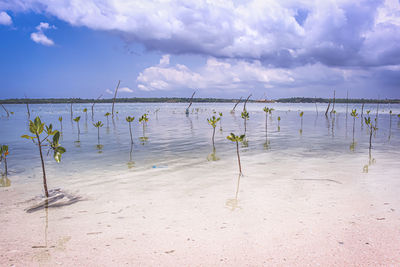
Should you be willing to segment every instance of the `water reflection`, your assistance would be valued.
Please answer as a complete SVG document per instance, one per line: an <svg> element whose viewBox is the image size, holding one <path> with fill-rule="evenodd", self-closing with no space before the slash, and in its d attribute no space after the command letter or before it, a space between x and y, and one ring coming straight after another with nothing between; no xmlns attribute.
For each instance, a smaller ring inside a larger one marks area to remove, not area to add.
<svg viewBox="0 0 400 267"><path fill-rule="evenodd" d="M127 163L128 168L130 169L134 167L135 163L132 159L133 143L131 143L130 148L129 157L129 161Z"/></svg>
<svg viewBox="0 0 400 267"><path fill-rule="evenodd" d="M368 164L364 165L363 170L364 173L368 173L369 169L369 167L376 163L376 159L372 157L372 150L373 149L369 148L369 159Z"/></svg>
<svg viewBox="0 0 400 267"><path fill-rule="evenodd" d="M239 173L237 181L236 191L235 196L235 198L229 199L225 203L228 208L232 211L233 211L238 208L242 208L239 205L238 195L240 186L240 179L242 175Z"/></svg>
<svg viewBox="0 0 400 267"><path fill-rule="evenodd" d="M216 150L214 146L213 149L212 153L211 153L207 156L207 160L210 161L216 161L221 160L219 159L221 158L217 157L216 152Z"/></svg>
<svg viewBox="0 0 400 267"><path fill-rule="evenodd" d="M2 174L0 181L0 187L10 187L11 185L11 181L7 176L7 175Z"/></svg>

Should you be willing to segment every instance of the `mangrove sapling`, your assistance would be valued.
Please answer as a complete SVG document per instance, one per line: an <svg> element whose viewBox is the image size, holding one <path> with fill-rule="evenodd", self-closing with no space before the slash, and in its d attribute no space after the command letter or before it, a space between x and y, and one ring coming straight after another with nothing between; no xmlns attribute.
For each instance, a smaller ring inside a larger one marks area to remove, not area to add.
<svg viewBox="0 0 400 267"><path fill-rule="evenodd" d="M356 145L354 137L355 133L355 121L358 115L358 112L357 114L356 109L352 109L352 111L350 115L353 117L353 123L352 140L352 144L350 146L350 150L354 151Z"/></svg>
<svg viewBox="0 0 400 267"><path fill-rule="evenodd" d="M236 134L232 133L228 136L227 135L227 139L233 142L236 142L236 149L238 162L239 170L239 175L243 175L241 167L240 157L239 152L239 147L238 143L243 141L245 137L245 135L244 134L239 136L240 135L234 135Z"/></svg>
<svg viewBox="0 0 400 267"><path fill-rule="evenodd" d="M392 110L390 110L389 113L389 134L388 139L390 142L391 135L392 121Z"/></svg>
<svg viewBox="0 0 400 267"><path fill-rule="evenodd" d="M97 128L98 132L98 143L96 147L100 150L100 148L101 150L103 146L100 143L100 127L104 126L102 125L104 124L100 121L99 121L95 123L93 123L93 126Z"/></svg>
<svg viewBox="0 0 400 267"><path fill-rule="evenodd" d="M84 108L83 111L85 114L85 120L87 123L87 110L88 112L87 108Z"/></svg>
<svg viewBox="0 0 400 267"><path fill-rule="evenodd" d="M271 114L272 110L270 108L264 107L263 110L264 111L266 115L266 120L265 125L266 137L267 135L268 126L267 120L268 122L268 114Z"/></svg>
<svg viewBox="0 0 400 267"><path fill-rule="evenodd" d="M369 136L370 134L369 141L369 150L371 150L372 146L372 136L373 132L377 130L378 128L376 126L376 122L375 120L375 125L373 125L373 124L370 117L369 116L365 118L364 117L365 124L368 126L369 130Z"/></svg>
<svg viewBox="0 0 400 267"><path fill-rule="evenodd" d="M400 128L400 114L397 115L397 116L399 120L398 121L398 128Z"/></svg>
<svg viewBox="0 0 400 267"><path fill-rule="evenodd" d="M78 130L78 139L77 141L79 144L80 140L80 125L79 127L80 116L77 116L77 117L73 119L77 124Z"/></svg>
<svg viewBox="0 0 400 267"><path fill-rule="evenodd" d="M63 132L63 123L62 125L63 117L61 116L60 115L58 119L60 123L61 135Z"/></svg>
<svg viewBox="0 0 400 267"><path fill-rule="evenodd" d="M222 119L223 113L222 112L218 112L220 120L220 131L221 133L223 129L222 128L222 122L221 117Z"/></svg>
<svg viewBox="0 0 400 267"><path fill-rule="evenodd" d="M278 119L278 132L280 132L280 125L281 117L278 116L277 121Z"/></svg>
<svg viewBox="0 0 400 267"><path fill-rule="evenodd" d="M244 130L245 128L244 133L245 135L247 131L247 121L249 118L249 113L245 110L243 110L243 112L241 114L242 119L244 119Z"/></svg>
<svg viewBox="0 0 400 267"><path fill-rule="evenodd" d="M4 170L5 168L4 175L7 176L8 174L7 157L9 154L8 146L7 145L4 145L0 146L0 163L3 162L4 162Z"/></svg>
<svg viewBox="0 0 400 267"><path fill-rule="evenodd" d="M53 155L54 159L58 164L61 160L62 154L66 152L65 148L60 145L59 142L60 132L52 129L52 123L48 126L41 122L40 118L36 117L33 121L29 120L29 131L35 136L25 135L20 137L30 140L38 146L41 162L43 177L43 184L46 198L48 198L49 194L46 177L45 164L42 149L44 147L49 146L51 150L55 153ZM44 132L47 136L41 139L41 134ZM48 139L50 136L54 136L51 141ZM43 144L46 140L49 144Z"/></svg>
<svg viewBox="0 0 400 267"><path fill-rule="evenodd" d="M104 116L106 117L107 121L107 134L109 130L109 116L112 114L108 112L106 112Z"/></svg>
<svg viewBox="0 0 400 267"><path fill-rule="evenodd" d="M127 116L126 119L127 123L128 121L129 127L130 136L131 140L131 144L133 144L133 140L131 126L131 122L136 118L134 117Z"/></svg>
<svg viewBox="0 0 400 267"><path fill-rule="evenodd" d="M219 122L221 118L216 118L215 116L211 116L213 117L207 119L208 123L213 127L213 131L212 140L213 149L215 149L215 144L214 140L215 134L215 130L218 120Z"/></svg>
<svg viewBox="0 0 400 267"><path fill-rule="evenodd" d="M145 141L149 140L147 139L149 138L145 136L145 128L147 124L148 120L147 113L143 114L139 119L139 123L142 124L143 134L143 136L139 138L142 142L142 145L144 145Z"/></svg>
<svg viewBox="0 0 400 267"><path fill-rule="evenodd" d="M301 135L303 131L303 117L304 113L302 110L299 114L299 115L301 119L301 127L299 131Z"/></svg>

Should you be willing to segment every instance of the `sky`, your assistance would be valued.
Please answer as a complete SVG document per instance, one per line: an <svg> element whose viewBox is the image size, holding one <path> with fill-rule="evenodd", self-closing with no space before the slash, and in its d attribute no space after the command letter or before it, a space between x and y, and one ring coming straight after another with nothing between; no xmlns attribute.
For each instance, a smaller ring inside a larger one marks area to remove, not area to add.
<svg viewBox="0 0 400 267"><path fill-rule="evenodd" d="M0 98L46 98L50 97L111 98L120 79L119 97L190 97L195 89L197 97L236 98L252 94L254 99L292 97L332 97L334 89L338 98L345 98L348 91L349 98L400 98L400 0L313 0L248 0L210 0L206 1L164 0L129 1L119 0L59 0L0 0Z"/></svg>

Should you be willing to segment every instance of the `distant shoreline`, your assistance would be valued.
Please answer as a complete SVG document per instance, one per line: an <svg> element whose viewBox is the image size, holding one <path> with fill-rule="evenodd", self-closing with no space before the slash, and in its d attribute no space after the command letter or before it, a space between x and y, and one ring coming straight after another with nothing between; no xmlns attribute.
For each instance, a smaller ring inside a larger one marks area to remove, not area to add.
<svg viewBox="0 0 400 267"><path fill-rule="evenodd" d="M0 99L0 104L27 104L25 103L34 104L60 104L64 103L68 104L72 103L76 104L83 103L112 103L113 99L109 98L96 100L97 99L68 98L34 98L32 99L18 98L12 99ZM118 103L186 103L190 101L190 98L159 97L161 98L116 98L115 102ZM293 98L283 98L272 100L260 100L250 99L248 103L323 103L327 103L333 99L325 98L291 97ZM365 103L400 104L400 99L352 99L339 98L335 99L335 103ZM238 101L239 99L208 98L207 98L193 98L193 102L200 103L233 103ZM240 102L244 102L243 98Z"/></svg>

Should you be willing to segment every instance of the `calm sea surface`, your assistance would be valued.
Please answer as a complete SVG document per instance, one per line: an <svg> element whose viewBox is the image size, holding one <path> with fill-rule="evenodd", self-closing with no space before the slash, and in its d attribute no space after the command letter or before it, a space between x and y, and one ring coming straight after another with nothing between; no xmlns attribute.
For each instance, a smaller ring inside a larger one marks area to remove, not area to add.
<svg viewBox="0 0 400 267"><path fill-rule="evenodd" d="M222 117L216 128L215 141L216 157L224 162L227 169L237 168L236 162L235 145L225 138L231 133L244 134L244 122L240 115L244 104L240 104L234 114L230 113L233 103L194 103L188 116L185 113L186 104L153 103L155 104L131 103L129 104L116 104L115 109L119 113L107 119L104 114L111 111L111 104L96 104L92 121L91 104L73 104L73 117L81 116L79 137L77 124L71 119L70 106L66 104L31 105L31 119L38 116L47 124L52 123L55 128L60 130L59 116L63 117L63 129L61 143L67 150L59 164L55 163L50 153L46 158L49 180L56 179L58 185L73 183L90 186L91 182L106 182L117 174L130 174L157 169L182 170L187 166L208 163L212 150L212 128L207 122L207 118L222 112ZM243 157L269 154L270 158L278 162L282 168L288 168L281 161L292 160L301 161L308 158L325 158L336 161L347 159L349 155L355 158L368 156L369 137L368 129L358 116L355 121L354 149L350 149L353 139L353 119L349 114L354 107L361 114L361 104L335 104L336 113L325 117L326 104L318 104L318 115L314 104L280 104L248 103L247 108L250 115L246 128L247 146L241 145L240 150ZM41 183L41 169L38 149L33 143L19 136L29 134L27 113L25 105L5 105L13 114L8 119L3 111L0 121L0 144L8 144L10 153L8 160L11 185L22 183ZM378 129L373 138L373 157L381 156L376 162L377 167L384 162L399 161L400 125L397 115L400 111L400 105L379 105ZM126 116L135 116L132 126L134 143L131 147L128 124L125 119ZM97 121L101 121L105 124L100 129L100 142L102 149L98 148L97 130L92 124ZM375 118L377 110L377 104L364 106L364 117L367 110L371 110L370 117ZM144 130L138 119L143 113L148 113L149 120ZM266 106L276 109L267 118L267 133L266 130L266 114L262 109ZM354 168L354 172L363 172L363 164ZM298 114L304 110L303 122ZM393 116L389 117L389 110L393 110ZM87 116L83 111L84 107L88 109ZM278 127L278 117L282 118ZM242 164L246 167L245 159Z"/></svg>

